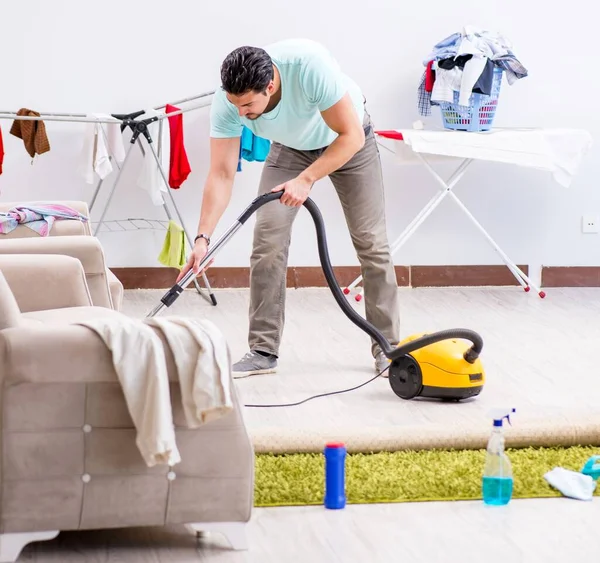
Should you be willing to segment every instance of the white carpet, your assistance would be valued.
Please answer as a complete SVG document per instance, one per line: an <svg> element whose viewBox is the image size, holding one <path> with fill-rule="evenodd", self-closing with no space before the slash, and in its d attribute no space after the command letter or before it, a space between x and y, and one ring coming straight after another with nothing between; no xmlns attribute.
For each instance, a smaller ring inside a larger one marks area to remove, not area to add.
<svg viewBox="0 0 600 563"><path fill-rule="evenodd" d="M257 452L320 451L327 440L342 439L354 451L436 447L484 447L492 423L486 413L493 407L514 407L518 410L507 433L509 445L600 444L600 416L598 358L600 335L600 289L550 289L545 300L516 288L404 289L400 290L402 337L417 332L462 327L478 330L484 341L482 357L488 380L480 397L460 403L400 399L392 392L387 379L377 379L364 387L348 393L314 399L299 406L276 408L247 408L244 415ZM235 382L244 404L276 404L300 401L310 396L355 386L375 376L368 336L351 323L337 306L328 288L288 290L285 327L278 373L251 377ZM215 308L191 288L160 315L200 315L214 321L227 337L235 360L246 352L248 290L216 290L218 304ZM124 313L144 317L158 302L164 290L128 290L125 296ZM364 307L351 301L362 316Z"/></svg>

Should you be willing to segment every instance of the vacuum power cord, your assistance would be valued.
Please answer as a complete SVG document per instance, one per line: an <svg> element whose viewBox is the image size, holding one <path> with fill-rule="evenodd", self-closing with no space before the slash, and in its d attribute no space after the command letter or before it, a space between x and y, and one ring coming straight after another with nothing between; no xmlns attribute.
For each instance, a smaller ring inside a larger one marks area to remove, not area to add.
<svg viewBox="0 0 600 563"><path fill-rule="evenodd" d="M374 377L363 383L354 387L341 390L324 393L312 396L300 401L292 403L272 404L246 404L243 406L250 408L262 408L285 407L296 406L301 405L309 401L317 398L340 394L356 390L364 386L378 378L390 368L390 366L388 366L380 372Z"/></svg>

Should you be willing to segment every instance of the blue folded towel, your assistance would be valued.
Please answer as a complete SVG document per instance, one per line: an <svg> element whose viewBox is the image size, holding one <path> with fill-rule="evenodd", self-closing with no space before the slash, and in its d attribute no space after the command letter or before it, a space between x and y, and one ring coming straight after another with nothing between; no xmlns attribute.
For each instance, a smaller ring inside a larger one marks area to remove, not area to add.
<svg viewBox="0 0 600 563"><path fill-rule="evenodd" d="M241 163L242 159L249 161L255 161L264 162L266 159L270 150L270 141L266 139L256 136L251 130L244 126L242 132L240 143L240 151L237 171L242 171Z"/></svg>

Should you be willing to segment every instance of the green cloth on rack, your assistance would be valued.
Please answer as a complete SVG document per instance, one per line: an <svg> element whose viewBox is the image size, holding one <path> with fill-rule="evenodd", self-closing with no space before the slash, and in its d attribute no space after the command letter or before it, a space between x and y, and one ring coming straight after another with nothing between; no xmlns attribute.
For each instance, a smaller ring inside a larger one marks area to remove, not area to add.
<svg viewBox="0 0 600 563"><path fill-rule="evenodd" d="M165 266L180 269L186 264L185 249L185 234L183 228L174 221L170 220L162 249L158 258L159 262Z"/></svg>

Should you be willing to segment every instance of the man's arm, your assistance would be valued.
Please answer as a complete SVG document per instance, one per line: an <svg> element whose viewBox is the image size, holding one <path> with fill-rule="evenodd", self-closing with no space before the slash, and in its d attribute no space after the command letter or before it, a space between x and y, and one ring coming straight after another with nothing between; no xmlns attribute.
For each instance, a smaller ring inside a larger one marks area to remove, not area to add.
<svg viewBox="0 0 600 563"><path fill-rule="evenodd" d="M240 137L232 138L210 138L210 166L208 175L205 183L197 234L205 234L211 237L231 198L233 184L238 162ZM181 270L177 278L176 282L180 281L191 268L196 275L200 273L199 266L208 249L207 241L203 238L199 238L196 242L186 264Z"/></svg>
<svg viewBox="0 0 600 563"><path fill-rule="evenodd" d="M329 128L336 132L338 136L316 161L298 176L312 184L335 171L345 164L363 147L365 140L364 130L359 120L349 95L346 93L340 100L327 110L321 112L322 117Z"/></svg>
<svg viewBox="0 0 600 563"><path fill-rule="evenodd" d="M211 237L231 198L231 194L238 163L240 137L233 138L210 138L210 167L204 189L197 234L204 233Z"/></svg>
<svg viewBox="0 0 600 563"><path fill-rule="evenodd" d="M318 159L295 178L285 183L275 187L272 191L284 191L280 199L281 203L294 207L299 207L304 203L314 183L338 169L346 163L363 147L365 140L364 130L357 115L349 95L346 93L339 101L321 113L324 120L329 127L339 135L327 148Z"/></svg>

